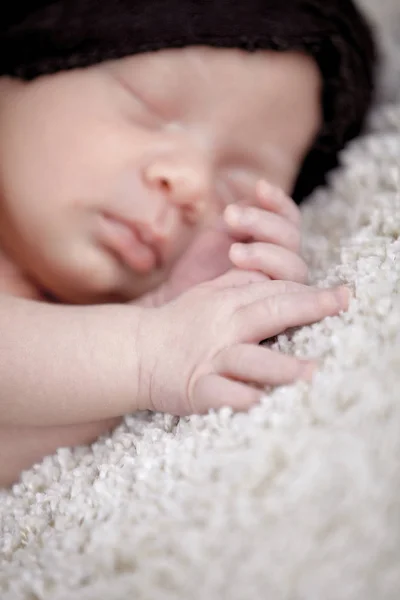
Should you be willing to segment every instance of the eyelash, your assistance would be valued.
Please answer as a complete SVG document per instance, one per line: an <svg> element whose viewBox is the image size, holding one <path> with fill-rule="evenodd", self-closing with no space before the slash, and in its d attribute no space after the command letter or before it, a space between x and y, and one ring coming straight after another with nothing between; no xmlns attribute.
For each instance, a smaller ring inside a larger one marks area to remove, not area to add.
<svg viewBox="0 0 400 600"><path fill-rule="evenodd" d="M139 109L148 117L150 126L155 127L162 125L162 120L158 113L156 108L147 100L140 94L129 84L127 82L124 77L119 75L118 79L123 88L126 90L136 103Z"/></svg>
<svg viewBox="0 0 400 600"><path fill-rule="evenodd" d="M164 122L160 116L157 112L157 110L142 98L134 93L133 95L141 111L145 116L148 120L149 124L154 127L158 127Z"/></svg>

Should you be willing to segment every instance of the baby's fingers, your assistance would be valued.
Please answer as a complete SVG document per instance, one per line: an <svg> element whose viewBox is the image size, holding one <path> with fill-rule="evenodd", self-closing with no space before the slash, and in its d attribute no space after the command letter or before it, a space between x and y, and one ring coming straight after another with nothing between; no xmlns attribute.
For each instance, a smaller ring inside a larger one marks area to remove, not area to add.
<svg viewBox="0 0 400 600"><path fill-rule="evenodd" d="M278 214L287 219L297 227L300 225L301 219L301 213L299 208L291 198L281 189L268 183L266 180L261 180L257 183L256 192L257 205L271 212Z"/></svg>
<svg viewBox="0 0 400 600"><path fill-rule="evenodd" d="M315 364L307 361L302 361L294 357L284 355L261 346L246 344L239 344L223 350L213 361L213 365L217 374L211 374L203 376L197 381L192 392L191 412L203 413L211 409L219 409L225 406L229 406L236 411L245 411L261 400L263 387L269 386L288 385L300 379L310 380L315 370Z"/></svg>
<svg viewBox="0 0 400 600"><path fill-rule="evenodd" d="M235 411L245 411L261 400L262 394L261 390L239 382L230 380L222 376L215 374L209 374L203 376L197 380L190 394L191 398L190 406L188 406L187 414L203 414L212 409L218 410L224 407L228 406Z"/></svg>
<svg viewBox="0 0 400 600"><path fill-rule="evenodd" d="M213 365L218 373L224 376L247 383L251 383L260 386L273 386L290 384L299 379L310 380L315 370L315 363L301 360L295 357L285 355L262 346L251 344L237 344L222 351L213 361Z"/></svg>
<svg viewBox="0 0 400 600"><path fill-rule="evenodd" d="M239 241L247 241L251 239L258 242L265 242L284 247L291 251L298 253L301 245L301 236L299 227L297 227L288 219L265 209L256 207L247 207L236 205L229 205L225 211L224 216L225 221L231 230L232 237Z"/></svg>
<svg viewBox="0 0 400 600"><path fill-rule="evenodd" d="M345 286L331 290L313 290L289 294L270 296L264 300L260 300L242 307L238 311L238 341L257 342L261 340L276 336L290 328L307 325L317 322L329 316L334 316L347 309L350 295L349 291Z"/></svg>
<svg viewBox="0 0 400 600"><path fill-rule="evenodd" d="M279 280L285 280L304 283L308 280L308 268L305 262L298 254L280 246L259 242L248 244L233 244L230 250L229 256L234 265L239 268L247 270L256 270L260 271L272 279Z"/></svg>

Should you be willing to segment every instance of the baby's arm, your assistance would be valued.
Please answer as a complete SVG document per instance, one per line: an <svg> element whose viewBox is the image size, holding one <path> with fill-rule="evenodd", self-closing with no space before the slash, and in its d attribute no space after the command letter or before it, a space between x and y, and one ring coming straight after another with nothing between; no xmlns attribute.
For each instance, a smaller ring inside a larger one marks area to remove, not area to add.
<svg viewBox="0 0 400 600"><path fill-rule="evenodd" d="M258 346L261 340L275 336L289 328L312 323L328 316L336 315L348 305L347 290L318 290L296 283L266 280L263 274L236 270L209 282L194 287L171 302L157 308L146 308L129 305L113 305L85 307L54 305L0 295L0 380L1 384L0 425L63 425L99 421L146 409L181 415L199 413L228 404L237 410L245 410L260 399L263 386L289 384L300 378L309 379L314 364Z"/></svg>
<svg viewBox="0 0 400 600"><path fill-rule="evenodd" d="M0 294L0 384L1 388L0 407L0 424L27 425L62 425L97 421L123 415L142 408L139 401L138 386L140 370L136 345L136 336L142 309L138 307L119 305L91 306L85 307L59 305L17 298Z"/></svg>

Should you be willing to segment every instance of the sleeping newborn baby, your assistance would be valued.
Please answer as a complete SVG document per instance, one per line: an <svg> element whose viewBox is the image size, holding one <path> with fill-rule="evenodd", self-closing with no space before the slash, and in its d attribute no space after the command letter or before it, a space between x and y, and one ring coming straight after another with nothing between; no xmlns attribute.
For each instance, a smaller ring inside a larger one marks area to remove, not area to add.
<svg viewBox="0 0 400 600"><path fill-rule="evenodd" d="M227 404L240 411L259 401L263 387L310 378L316 364L273 352L258 343L291 327L310 323L347 309L347 289L319 290L306 286L307 268L300 256L300 217L297 203L325 179L326 173L337 164L337 152L360 131L371 99L374 49L369 29L349 0L289 1L282 7L275 0L252 1L239 6L232 0L210 2L125 0L116 7L110 0L38 2L27 14L17 3L0 33L0 249L0 302L2 399L0 405L0 484L13 482L21 470L60 446L87 443L116 424L123 415L138 410L155 410L181 415L203 412Z"/></svg>

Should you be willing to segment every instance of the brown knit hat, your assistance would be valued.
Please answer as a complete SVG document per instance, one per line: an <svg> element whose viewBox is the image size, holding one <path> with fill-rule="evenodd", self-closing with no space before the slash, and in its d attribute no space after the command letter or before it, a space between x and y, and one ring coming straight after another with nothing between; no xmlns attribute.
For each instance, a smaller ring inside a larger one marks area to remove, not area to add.
<svg viewBox="0 0 400 600"><path fill-rule="evenodd" d="M372 97L376 52L371 30L351 0L30 0L16 0L0 10L0 75L11 75L27 79L61 70L87 66L106 60L144 52L194 45L241 48L246 50L269 49L281 51L302 50L314 57L321 71L324 83L323 94L324 124L316 141L305 161L293 195L298 203L317 186L323 183L327 172L337 165L337 155L347 142L361 131Z"/></svg>

